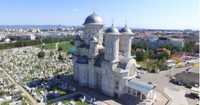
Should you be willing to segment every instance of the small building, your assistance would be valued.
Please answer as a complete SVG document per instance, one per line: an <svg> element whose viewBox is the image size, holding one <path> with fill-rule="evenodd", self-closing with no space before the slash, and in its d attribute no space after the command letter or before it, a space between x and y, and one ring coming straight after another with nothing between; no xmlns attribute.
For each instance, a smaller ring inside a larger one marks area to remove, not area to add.
<svg viewBox="0 0 200 105"><path fill-rule="evenodd" d="M4 40L5 43L10 43L12 41L8 38L7 38L5 39Z"/></svg>
<svg viewBox="0 0 200 105"><path fill-rule="evenodd" d="M13 41L26 40L35 40L36 38L36 36L32 34L22 34L18 35L8 35L7 38L11 39Z"/></svg>
<svg viewBox="0 0 200 105"><path fill-rule="evenodd" d="M175 47L182 48L184 47L184 42L185 44L184 39L180 38L169 38L169 44L170 44Z"/></svg>

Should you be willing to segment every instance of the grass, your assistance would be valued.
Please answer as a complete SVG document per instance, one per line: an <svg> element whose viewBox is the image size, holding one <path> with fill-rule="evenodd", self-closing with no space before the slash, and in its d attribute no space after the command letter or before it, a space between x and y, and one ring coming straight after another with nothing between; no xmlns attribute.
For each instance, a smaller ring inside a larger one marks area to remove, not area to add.
<svg viewBox="0 0 200 105"><path fill-rule="evenodd" d="M90 105L86 103L87 102L75 101L76 105ZM70 103L70 101L69 100L65 100L63 101L62 101L64 105L69 105Z"/></svg>
<svg viewBox="0 0 200 105"><path fill-rule="evenodd" d="M78 101L77 100L76 105L90 105L85 102Z"/></svg>
<svg viewBox="0 0 200 105"><path fill-rule="evenodd" d="M51 90L56 91L62 96L63 95L64 95L68 94L66 93L68 92L64 91L63 90L56 87Z"/></svg>
<svg viewBox="0 0 200 105"><path fill-rule="evenodd" d="M10 101L4 101L6 102L2 102L0 105L9 105Z"/></svg>
<svg viewBox="0 0 200 105"><path fill-rule="evenodd" d="M45 91L46 90L42 88L38 88L35 90L37 94L41 94L41 91Z"/></svg>
<svg viewBox="0 0 200 105"><path fill-rule="evenodd" d="M61 42L57 42L58 46L59 49L59 47L63 49L64 52L68 52L69 49L73 47L73 44L72 46L71 41L63 41ZM48 43L44 45L44 49L56 49L56 43ZM39 47L41 48L43 46L41 44L36 46Z"/></svg>
<svg viewBox="0 0 200 105"><path fill-rule="evenodd" d="M67 42L62 42L58 44L58 47L60 47L66 52L70 49L68 48L72 48L74 46L69 42L71 41L65 41Z"/></svg>

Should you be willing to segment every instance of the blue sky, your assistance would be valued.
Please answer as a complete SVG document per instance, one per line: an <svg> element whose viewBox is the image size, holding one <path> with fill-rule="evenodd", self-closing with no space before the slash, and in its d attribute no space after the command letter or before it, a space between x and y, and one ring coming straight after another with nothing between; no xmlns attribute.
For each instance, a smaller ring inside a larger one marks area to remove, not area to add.
<svg viewBox="0 0 200 105"><path fill-rule="evenodd" d="M200 29L200 0L0 0L0 25L27 24L33 24L37 25L48 24L76 25L81 25L86 17L94 11L102 17L106 26L108 26L114 21L115 26L121 26L127 23L129 27L138 28L151 28L174 29Z"/></svg>

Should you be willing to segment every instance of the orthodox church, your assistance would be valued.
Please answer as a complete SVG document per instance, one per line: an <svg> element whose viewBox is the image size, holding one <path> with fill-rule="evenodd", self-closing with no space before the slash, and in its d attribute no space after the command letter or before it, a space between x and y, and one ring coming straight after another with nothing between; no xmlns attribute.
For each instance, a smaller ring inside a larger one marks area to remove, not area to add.
<svg viewBox="0 0 200 105"><path fill-rule="evenodd" d="M77 35L75 39L75 44L77 51L73 56L74 76L74 80L78 81L79 85L101 90L105 94L109 96L116 97L120 98L122 94L128 94L140 97L140 99L150 99L154 100L155 97L154 86L150 84L139 81L136 77L137 73L136 72L137 68L136 67L136 63L135 59L131 55L131 48L132 38L134 38L134 34L131 29L126 26L121 29L115 28L113 24L110 28L105 28L101 17L94 13L87 17L84 23L84 30L83 35Z"/></svg>

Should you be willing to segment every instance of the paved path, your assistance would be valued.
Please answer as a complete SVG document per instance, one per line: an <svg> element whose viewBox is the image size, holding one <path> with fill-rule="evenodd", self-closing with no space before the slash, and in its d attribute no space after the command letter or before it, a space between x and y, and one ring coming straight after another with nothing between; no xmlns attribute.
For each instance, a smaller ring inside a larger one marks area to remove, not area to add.
<svg viewBox="0 0 200 105"><path fill-rule="evenodd" d="M167 99L176 103L176 101L180 101L178 100L182 99L186 101L181 101L186 104L173 104L176 105L188 105L188 103L185 97L184 97L186 90L184 87L178 86L173 84L168 81L170 80L169 77L171 75L175 75L173 74L179 73L183 71L187 68L189 67L185 67L183 68L177 68L170 70L164 71L157 73L146 73L142 75L141 80L148 82L153 82L151 83L156 84L156 90L158 90L166 95L167 95ZM162 100L165 98L162 99L162 97L158 103L161 103L161 101L164 101L166 100ZM180 96L180 98L177 98L177 96ZM160 104L155 104L158 105ZM171 101L170 103L172 103Z"/></svg>
<svg viewBox="0 0 200 105"><path fill-rule="evenodd" d="M17 88L21 90L24 94L26 97L27 95L27 98L31 101L32 105L42 105L38 103L27 91L28 90L26 90L12 78L6 71L1 68L0 69L8 78L11 82L15 84Z"/></svg>
<svg viewBox="0 0 200 105"><path fill-rule="evenodd" d="M156 95L157 97L155 103L152 105L166 105L166 102L167 104L169 100L161 93L157 91L156 90Z"/></svg>
<svg viewBox="0 0 200 105"><path fill-rule="evenodd" d="M174 88L176 89L169 88L165 88L164 91L172 100L171 105L189 105L187 101L187 100L184 95L185 95L185 90Z"/></svg>

